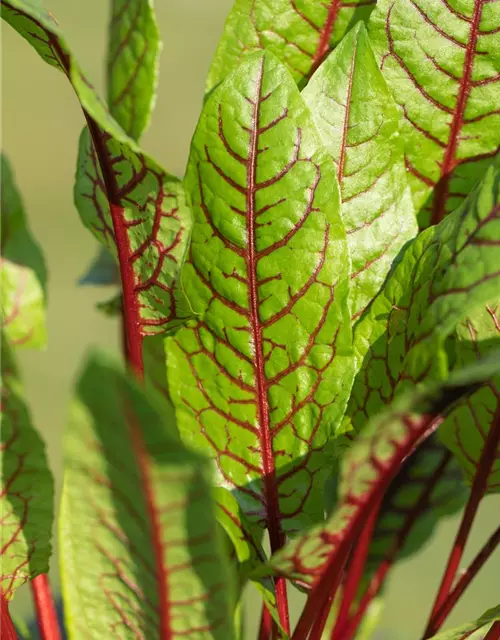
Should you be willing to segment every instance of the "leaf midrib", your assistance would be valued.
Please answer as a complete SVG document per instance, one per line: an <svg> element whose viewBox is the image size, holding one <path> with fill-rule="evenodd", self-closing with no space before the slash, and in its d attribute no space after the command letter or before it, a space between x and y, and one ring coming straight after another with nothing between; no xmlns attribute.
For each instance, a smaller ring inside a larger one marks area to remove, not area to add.
<svg viewBox="0 0 500 640"><path fill-rule="evenodd" d="M264 70L264 58L262 58L256 82L256 88L252 112L252 120L250 128L248 153L246 195L246 220L248 243L248 250L245 255L248 277L249 308L250 312L249 319L255 352L255 369L259 433L264 474L264 487L268 526L271 548L273 552L282 547L284 543L284 537L281 530L278 494L275 471L275 465L270 426L269 407L267 392L267 383L265 374L262 333L262 327L259 316L259 303L257 279L257 255L255 237L255 222L256 208L255 204L260 108L262 85Z"/></svg>

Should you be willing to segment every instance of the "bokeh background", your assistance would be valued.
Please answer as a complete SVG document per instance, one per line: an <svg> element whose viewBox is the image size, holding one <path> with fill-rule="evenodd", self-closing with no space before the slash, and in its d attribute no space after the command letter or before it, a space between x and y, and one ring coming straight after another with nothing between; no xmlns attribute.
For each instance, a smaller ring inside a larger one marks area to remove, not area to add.
<svg viewBox="0 0 500 640"><path fill-rule="evenodd" d="M96 242L80 223L72 199L78 137L83 124L83 118L69 84L61 73L45 64L8 25L2 26L2 147L12 162L23 197L32 229L45 254L49 272L49 345L44 353L25 353L20 357L35 422L46 439L51 464L59 488L62 477L62 437L74 380L82 361L89 349L100 348L118 355L117 323L95 311L95 303L105 298L109 291L77 286L77 281L95 254ZM172 173L183 175L190 141L201 107L205 74L233 0L156 0L156 9L164 46L161 62L160 89L151 127L143 139L143 146ZM399 564L388 585L381 626L376 636L380 640L417 640L440 579L449 546L458 525L455 517L441 523L432 541L416 556ZM106 36L109 8L107 0L45 0L45 6L53 12L67 36L67 40L99 92L104 96ZM500 603L500 549L450 617L449 624L454 625L479 615L487 608ZM500 497L490 497L483 502L466 557L470 558L498 522L500 515ZM25 586L14 599L13 612L24 617L32 615L29 591ZM255 598L249 597L246 609L249 638L253 637L260 612ZM56 556L51 564L55 591L60 590Z"/></svg>

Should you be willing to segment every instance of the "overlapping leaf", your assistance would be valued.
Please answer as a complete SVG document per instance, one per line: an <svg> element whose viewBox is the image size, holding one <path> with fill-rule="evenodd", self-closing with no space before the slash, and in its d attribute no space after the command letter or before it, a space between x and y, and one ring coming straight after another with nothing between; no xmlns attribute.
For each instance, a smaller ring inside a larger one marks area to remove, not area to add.
<svg viewBox="0 0 500 640"><path fill-rule="evenodd" d="M332 579L332 572L340 571L353 541L359 533L368 514L382 497L403 462L419 443L433 433L443 415L463 396L474 391L477 387L498 373L500 364L496 355L460 371L447 383L433 386L433 390L414 392L396 400L390 408L371 423L343 458L340 486L340 501L336 510L327 521L292 541L270 561L270 569L286 576L308 581L317 589L322 581ZM318 589L309 598L308 607L321 607ZM320 594L328 597L327 589Z"/></svg>
<svg viewBox="0 0 500 640"><path fill-rule="evenodd" d="M273 548L282 543L284 531L295 531L323 516L322 491L325 469L322 451L334 424L341 418L351 383L350 324L347 304L348 264L345 232L341 222L333 161L324 150L309 113L289 73L273 56L267 53L251 56L207 99L193 142L185 185L192 201L194 222L189 262L185 266L182 283L197 320L170 340L167 362L170 388L182 438L215 458L219 484L234 493L242 511L254 527L269 527Z"/></svg>
<svg viewBox="0 0 500 640"><path fill-rule="evenodd" d="M25 583L40 574L48 571L51 552L51 534L53 514L53 482L47 463L44 444L32 425L30 414L26 405L21 384L6 339L2 335L1 444L1 487L0 500L1 524L0 528L1 576L0 591L1 597L10 600L17 589Z"/></svg>
<svg viewBox="0 0 500 640"><path fill-rule="evenodd" d="M138 140L148 124L154 104L157 85L159 56L161 48L158 28L153 8L152 0L113 0L109 34L108 65L107 71L108 87L108 101L110 113L123 128L133 139Z"/></svg>
<svg viewBox="0 0 500 640"><path fill-rule="evenodd" d="M61 518L61 544L67 624L72 637L104 638L113 636L154 638L218 638L225 640L232 637L232 582L227 559L222 553L210 493L207 463L187 450L174 438L160 416L141 392L116 369L100 359L92 358L82 375L67 437L66 467Z"/></svg>
<svg viewBox="0 0 500 640"><path fill-rule="evenodd" d="M227 20L224 31L207 77L207 90L210 90L237 68L243 57L249 53L264 49L272 52L284 63L300 85L304 84L325 57L355 22L362 19L367 19L375 4L375 0L237 0Z"/></svg>
<svg viewBox="0 0 500 640"><path fill-rule="evenodd" d="M418 551L432 535L436 525L442 517L454 513L462 507L467 497L467 493L462 473L458 463L447 449L437 440L436 436L431 436L405 462L393 480L383 500L376 523L366 565L367 577L371 575L384 563L392 564L396 558L401 559Z"/></svg>
<svg viewBox="0 0 500 640"><path fill-rule="evenodd" d="M75 188L75 202L83 222L93 233L100 243L120 260L116 238L120 238L121 245L120 250L126 252L122 260L131 268L133 281L132 294L138 307L139 320L143 333L154 333L168 325L176 316L174 285L186 248L190 220L180 181L167 174L145 155L136 153L127 145L119 144L102 131L100 135L105 151L98 156L90 140L89 130L85 129L81 136ZM107 179L113 181L114 199L119 202L118 216L114 215L109 203L109 194L99 161L104 154L113 173Z"/></svg>
<svg viewBox="0 0 500 640"><path fill-rule="evenodd" d="M174 302L172 288L186 244L189 218L179 181L166 173L138 147L113 118L81 71L66 45L59 29L51 16L42 9L22 0L2 0L2 16L34 47L44 60L63 71L70 80L86 115L92 135L93 146L90 145L89 130L85 129L81 138L75 199L84 224L89 227L104 246L108 248L118 257L124 294L127 300L126 313L130 319L130 325L139 326L143 333L155 332L165 327L174 315Z"/></svg>
<svg viewBox="0 0 500 640"><path fill-rule="evenodd" d="M41 250L29 231L20 195L16 186L11 168L3 153L1 159L1 254L0 265L2 330L7 339L17 346L36 347L44 346L46 341L45 311L46 297L45 287L46 279L46 272Z"/></svg>
<svg viewBox="0 0 500 640"><path fill-rule="evenodd" d="M303 93L303 97L310 108L326 146L336 163L342 203L342 216L346 229L352 265L351 286L351 313L357 318L377 294L396 256L404 244L416 234L417 229L410 189L407 184L403 150L403 140L400 134L400 115L377 65L363 22L359 23L345 38L314 75Z"/></svg>
<svg viewBox="0 0 500 640"><path fill-rule="evenodd" d="M468 479L472 481L479 468L480 459L485 447L490 448L494 460L486 481L486 491L491 492L500 492L500 377L495 377L488 386L478 391L461 404L447 419L440 430L440 435L443 441L457 457L461 463ZM496 303L486 305L467 318L458 328L458 339L456 346L458 363L462 365L474 361L500 345L500 306Z"/></svg>
<svg viewBox="0 0 500 640"><path fill-rule="evenodd" d="M484 0L380 0L370 19L369 32L382 64L382 71L403 111L405 122L403 129L407 166L416 206L422 209L420 221L423 226L439 222L446 214L455 209L481 177L500 144L500 111L498 107L498 93L500 86L500 8L498 3Z"/></svg>
<svg viewBox="0 0 500 640"><path fill-rule="evenodd" d="M388 279L384 287L356 327L355 340L359 368L347 412L346 428L351 423L357 431L398 392L430 377L446 376L449 366L445 343L448 337L472 310L481 306L497 294L500 281L500 265L498 259L500 243L500 166L497 162L487 170L483 180L459 209L436 226L421 233L408 248Z"/></svg>
<svg viewBox="0 0 500 640"><path fill-rule="evenodd" d="M487 611L479 618L456 628L439 633L431 638L430 640L463 640L467 638L470 640L484 640L489 628L500 620L500 605Z"/></svg>

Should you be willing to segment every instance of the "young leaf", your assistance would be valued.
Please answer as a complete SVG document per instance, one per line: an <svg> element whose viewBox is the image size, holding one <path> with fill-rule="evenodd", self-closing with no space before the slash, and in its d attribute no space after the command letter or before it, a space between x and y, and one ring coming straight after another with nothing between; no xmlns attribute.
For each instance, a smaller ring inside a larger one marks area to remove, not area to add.
<svg viewBox="0 0 500 640"><path fill-rule="evenodd" d="M118 635L151 638L218 638L225 640L232 637L232 582L227 560L222 553L210 493L207 462L186 450L172 435L160 416L139 389L116 368L95 356L88 363L81 377L66 441L66 462L60 530L66 618L71 637L103 638Z"/></svg>
<svg viewBox="0 0 500 640"><path fill-rule="evenodd" d="M382 71L403 111L406 162L416 207L421 208L420 221L423 226L436 223L460 204L483 174L500 143L500 111L498 107L498 93L500 86L500 5L482 0L465 0L461 2L432 2L428 0L380 0L370 19L369 33L382 65Z"/></svg>
<svg viewBox="0 0 500 640"><path fill-rule="evenodd" d="M342 217L345 225L352 264L351 287L351 312L355 318L361 314L378 292L397 254L405 243L416 235L417 228L410 191L406 179L399 113L377 64L363 22L354 27L317 71L302 94L313 115L326 147L335 160L342 201Z"/></svg>
<svg viewBox="0 0 500 640"><path fill-rule="evenodd" d="M194 136L185 184L192 201L194 220L190 257L183 270L182 284L198 320L177 333L168 353L169 383L182 439L215 457L218 483L233 492L253 527L269 527L272 549L281 546L285 532L295 531L323 517L322 492L325 468L322 450L334 425L342 416L351 381L350 320L347 306L348 264L345 233L340 217L333 161L324 150L309 113L291 76L273 55L257 53L249 58L208 97Z"/></svg>
<svg viewBox="0 0 500 640"><path fill-rule="evenodd" d="M355 379L344 428L351 422L357 431L397 393L425 379L446 377L449 367L445 346L446 340L468 313L492 299L498 292L500 273L498 254L500 243L500 164L497 160L487 171L482 182L459 208L439 224L421 233L407 249L387 280L383 289L356 327L355 346L360 369Z"/></svg>
<svg viewBox="0 0 500 640"><path fill-rule="evenodd" d="M279 574L314 584L314 590L308 601L320 607L322 603L314 595L329 595L318 591L318 585L332 577L332 571L341 569L353 540L357 537L367 515L382 497L404 461L414 450L417 445L434 432L441 419L460 398L472 392L499 371L500 363L497 352L489 358L458 372L446 383L435 383L424 390L407 394L397 399L390 408L371 422L343 458L339 492L340 498L339 505L326 523L316 526L304 535L296 538L270 560L269 567Z"/></svg>
<svg viewBox="0 0 500 640"><path fill-rule="evenodd" d="M449 451L437 440L436 436L431 436L406 460L392 482L383 500L375 527L367 561L366 569L368 578L383 564L392 565L395 559L402 559L417 552L429 539L441 518L456 512L465 504L467 493L460 467Z"/></svg>
<svg viewBox="0 0 500 640"><path fill-rule="evenodd" d="M470 640L480 640L480 638L484 639L490 625L500 620L500 605L487 611L479 618L454 629L439 633L428 640L463 640L467 638ZM480 629L481 629L481 635L469 635Z"/></svg>
<svg viewBox="0 0 500 640"><path fill-rule="evenodd" d="M452 412L440 429L440 436L444 442L457 457L463 467L467 478L472 481L477 472L482 452L486 446L493 447L494 462L486 480L486 492L500 492L500 435L496 437L496 444L489 439L500 433L500 377L496 376L489 384L472 395ZM487 305L468 317L458 328L458 339L456 343L457 360L460 365L472 362L500 346L500 309L497 305Z"/></svg>
<svg viewBox="0 0 500 640"><path fill-rule="evenodd" d="M138 140L148 124L155 100L157 86L161 45L158 28L154 13L152 0L113 0L109 34L108 64L107 69L109 110L111 114L131 138Z"/></svg>
<svg viewBox="0 0 500 640"><path fill-rule="evenodd" d="M359 20L367 19L375 4L375 0L355 0L351 1L337 0L236 0L232 10L227 19L223 33L209 71L207 82L207 92L213 88L238 67L243 57L249 53L264 49L270 51L284 63L299 84L303 85L326 56L355 22Z"/></svg>
<svg viewBox="0 0 500 640"><path fill-rule="evenodd" d="M2 336L1 442L1 492L0 497L2 520L0 529L1 563L1 582L0 589L2 598L10 600L17 589L40 574L48 572L51 552L51 536L53 513L53 480L47 464L44 444L32 424L30 415L26 405L20 380L6 338Z"/></svg>
<svg viewBox="0 0 500 640"><path fill-rule="evenodd" d="M46 342L45 308L46 300L46 273L44 261L40 248L30 233L20 195L16 185L10 165L5 156L1 154L1 260L0 265L2 329L5 336L13 345L31 347L43 347Z"/></svg>

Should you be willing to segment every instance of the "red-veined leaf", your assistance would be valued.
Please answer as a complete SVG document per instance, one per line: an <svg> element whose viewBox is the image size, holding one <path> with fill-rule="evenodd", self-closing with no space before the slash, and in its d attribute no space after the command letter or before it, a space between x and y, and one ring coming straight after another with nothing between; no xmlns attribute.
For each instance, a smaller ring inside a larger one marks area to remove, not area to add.
<svg viewBox="0 0 500 640"><path fill-rule="evenodd" d="M421 209L420 221L423 226L436 223L460 204L483 174L500 144L500 111L498 107L498 93L500 86L500 5L482 0L380 0L369 21L369 32L381 62L383 73L403 111L406 162L416 206Z"/></svg>
<svg viewBox="0 0 500 640"><path fill-rule="evenodd" d="M358 318L378 292L395 258L404 244L416 235L417 227L410 190L406 178L399 113L377 64L363 23L359 23L348 34L315 74L302 94L314 117L325 145L335 160L342 201L342 218L345 225L352 264L351 285L351 312L354 318Z"/></svg>
<svg viewBox="0 0 500 640"><path fill-rule="evenodd" d="M88 363L81 377L66 440L66 461L60 530L66 618L71 637L107 638L113 636L147 638L211 638L225 640L233 636L232 619L234 584L218 533L210 491L208 463L182 446L141 390L118 369L101 358L94 357Z"/></svg>
<svg viewBox="0 0 500 640"><path fill-rule="evenodd" d="M440 436L461 463L468 479L472 481L478 471L481 455L485 447L492 447L493 462L485 484L486 492L500 492L500 377L496 376L489 385L473 394L457 407L447 419L440 430ZM458 328L458 339L456 344L457 360L460 365L475 361L500 345L500 308L497 302L487 305L467 318Z"/></svg>
<svg viewBox="0 0 500 640"><path fill-rule="evenodd" d="M455 373L452 380L444 384L434 386L433 390L415 392L397 399L391 408L371 422L344 457L342 463L339 505L326 522L297 537L270 560L267 570L290 578L309 582L312 586L306 607L296 630L297 637L306 632L328 597L331 585L335 583L335 576L340 575L353 541L357 539L368 515L382 497L404 461L414 451L415 447L434 432L446 412L461 398L498 373L500 366L497 353L488 359Z"/></svg>
<svg viewBox="0 0 500 640"><path fill-rule="evenodd" d="M291 76L275 57L266 53L250 57L208 97L193 142L185 185L192 201L194 222L189 261L183 270L182 283L197 319L171 339L167 360L170 387L182 438L198 449L209 452L216 462L218 484L232 491L255 531L268 526L274 549L282 543L285 535L323 517L322 488L326 471L323 449L335 424L341 419L350 386L352 364L348 305L348 263L345 233L340 217L333 161L324 150L309 113Z"/></svg>
<svg viewBox="0 0 500 640"><path fill-rule="evenodd" d="M304 84L325 57L356 21L368 18L376 0L236 0L232 10L227 19L222 36L210 68L207 80L207 92L219 83L237 67L245 55L263 49L271 51L284 63L300 85Z"/></svg>
<svg viewBox="0 0 500 640"><path fill-rule="evenodd" d="M384 287L357 325L355 332L355 346L359 370L356 376L344 426L352 425L357 431L397 393L427 379L446 377L450 366L446 348L446 340L473 309L481 307L497 294L500 278L498 254L500 245L500 165L497 160L487 171L482 181L463 204L438 225L423 232L408 247L388 278Z"/></svg>
<svg viewBox="0 0 500 640"><path fill-rule="evenodd" d="M161 49L161 43L152 0L113 0L109 30L109 42L107 66L108 94L108 101L110 113L133 140L138 140L148 124L155 101L158 78L159 56Z"/></svg>
<svg viewBox="0 0 500 640"><path fill-rule="evenodd" d="M10 600L18 588L38 575L48 571L51 552L51 537L53 513L53 480L47 464L44 444L32 424L30 414L25 401L22 386L7 340L2 334L1 447L1 522L0 533L1 575L0 593L3 599Z"/></svg>

